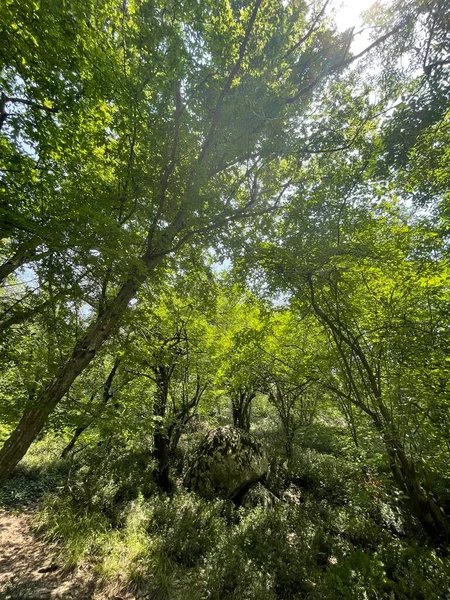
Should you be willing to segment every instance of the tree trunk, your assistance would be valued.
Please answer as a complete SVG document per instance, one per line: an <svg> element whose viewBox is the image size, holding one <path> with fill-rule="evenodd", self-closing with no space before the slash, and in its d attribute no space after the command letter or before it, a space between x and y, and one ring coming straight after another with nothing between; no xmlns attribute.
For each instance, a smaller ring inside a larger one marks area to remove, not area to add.
<svg viewBox="0 0 450 600"><path fill-rule="evenodd" d="M168 435L169 439L169 455L171 459L175 458L178 446L185 424L180 423L176 426L171 428Z"/></svg>
<svg viewBox="0 0 450 600"><path fill-rule="evenodd" d="M2 284L7 277L24 264L32 257L34 256L36 249L40 242L40 240L37 236L33 236L29 241L22 244L13 256L0 266L0 284Z"/></svg>
<svg viewBox="0 0 450 600"><path fill-rule="evenodd" d="M285 424L285 446L286 456L289 460L292 459L293 455L294 440L295 432L292 426Z"/></svg>
<svg viewBox="0 0 450 600"><path fill-rule="evenodd" d="M232 409L233 423L234 427L239 428L245 431L250 431L251 415L251 403L257 394L253 393L241 392L236 392L232 399Z"/></svg>
<svg viewBox="0 0 450 600"><path fill-rule="evenodd" d="M31 444L42 429L48 417L68 391L73 382L91 362L135 294L143 277L128 280L122 287L109 307L88 330L84 338L75 348L71 356L50 383L42 388L35 401L25 412L19 423L0 451L0 482L5 480L23 457Z"/></svg>
<svg viewBox="0 0 450 600"><path fill-rule="evenodd" d="M154 367L157 387L154 400L153 413L157 419L155 422L155 431L153 435L153 457L156 462L156 467L153 472L153 477L155 482L162 491L169 493L172 487L171 481L169 475L169 437L164 423L169 393L169 385L174 365L160 365Z"/></svg>
<svg viewBox="0 0 450 600"><path fill-rule="evenodd" d="M402 446L390 435L385 434L383 437L391 463L391 469L397 485L407 494L413 515L419 520L427 533L435 541L446 541L450 540L450 526L446 514L421 484L416 473L414 465L407 456Z"/></svg>
<svg viewBox="0 0 450 600"><path fill-rule="evenodd" d="M85 430L89 427L90 423L89 424L82 426L77 427L71 439L67 445L65 447L62 452L60 456L61 459L65 459L74 447L78 439Z"/></svg>
<svg viewBox="0 0 450 600"><path fill-rule="evenodd" d="M154 434L153 440L154 444L153 457L156 461L157 465L153 473L153 475L155 482L161 490L167 493L170 493L172 489L172 483L169 474L169 441L165 431L159 431Z"/></svg>

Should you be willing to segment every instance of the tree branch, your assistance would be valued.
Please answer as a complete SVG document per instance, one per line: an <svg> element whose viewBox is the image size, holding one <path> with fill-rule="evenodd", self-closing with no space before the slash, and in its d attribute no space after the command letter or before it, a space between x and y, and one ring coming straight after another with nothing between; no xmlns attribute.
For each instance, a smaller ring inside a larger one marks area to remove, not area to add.
<svg viewBox="0 0 450 600"><path fill-rule="evenodd" d="M49 107L27 99L23 98L13 97L9 97L3 92L1 92L0 99L0 131L4 123L9 115L6 110L6 105L9 103L18 104L22 104L34 108L48 112L52 113L56 113L57 111L55 108Z"/></svg>
<svg viewBox="0 0 450 600"><path fill-rule="evenodd" d="M308 40L315 31L319 22L323 15L330 1L331 0L326 0L322 8L317 15L307 33L290 48L287 51L283 56L282 59L286 58Z"/></svg>
<svg viewBox="0 0 450 600"><path fill-rule="evenodd" d="M256 0L245 32L244 38L240 46L237 60L230 72L224 87L219 96L211 122L210 128L203 143L199 156L199 162L202 162L205 157L211 143L219 121L223 100L229 92L236 77L241 67L242 63L251 35L258 11L263 0Z"/></svg>
<svg viewBox="0 0 450 600"><path fill-rule="evenodd" d="M323 79L328 75L334 72L336 72L348 66L375 48L400 31L411 19L411 17L409 17L368 46L358 54L347 58L347 56L350 44L353 38L353 29L351 37L347 45L342 59L337 63L324 70L318 75L308 84L299 90L292 96L285 99L285 104L292 104L298 101L302 97L314 89L319 83Z"/></svg>

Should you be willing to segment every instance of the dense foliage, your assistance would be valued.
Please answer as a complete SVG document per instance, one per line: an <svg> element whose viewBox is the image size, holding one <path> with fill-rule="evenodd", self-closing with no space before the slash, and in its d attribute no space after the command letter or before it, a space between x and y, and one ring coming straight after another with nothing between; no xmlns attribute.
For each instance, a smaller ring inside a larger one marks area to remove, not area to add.
<svg viewBox="0 0 450 600"><path fill-rule="evenodd" d="M68 566L90 561L104 580L156 598L203 599L449 598L450 584L450 404L449 123L450 11L445 0L393 2L372 7L365 15L363 46L356 28L339 31L329 2L294 0L147 1L7 0L0 15L0 330L0 505L15 509L39 501L38 525L43 534L58 541ZM195 460L217 476L228 457L241 469L239 483L206 498L191 483ZM211 456L202 460L209 434Z"/></svg>

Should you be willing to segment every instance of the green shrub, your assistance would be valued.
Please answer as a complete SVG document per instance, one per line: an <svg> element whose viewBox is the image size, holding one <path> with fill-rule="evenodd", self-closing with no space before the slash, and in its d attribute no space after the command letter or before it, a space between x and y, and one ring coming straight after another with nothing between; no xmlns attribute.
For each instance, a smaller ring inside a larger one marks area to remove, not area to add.
<svg viewBox="0 0 450 600"><path fill-rule="evenodd" d="M446 554L441 555L434 549L426 545L419 545L416 540L410 538L404 541L392 539L386 544L380 547L380 558L384 564L388 579L388 589L394 592L396 600L448 600L450 596L450 557Z"/></svg>
<svg viewBox="0 0 450 600"><path fill-rule="evenodd" d="M389 599L385 594L387 589L386 584L386 576L383 564L377 553L368 554L360 550L350 550L349 554L333 558L333 564L329 564L312 597L322 600L365 600L383 598Z"/></svg>
<svg viewBox="0 0 450 600"><path fill-rule="evenodd" d="M203 583L206 597L221 599L230 598L288 598L302 597L310 592L315 573L319 572L327 559L328 549L327 535L318 519L312 522L309 506L279 504L271 509L259 508L241 511L241 520L220 541L207 558Z"/></svg>
<svg viewBox="0 0 450 600"><path fill-rule="evenodd" d="M44 502L36 519L38 530L43 533L49 541L58 543L63 548L63 559L66 567L73 567L88 556L95 556L100 552L102 539L110 529L110 524L106 517L99 512L80 505L67 498L47 497Z"/></svg>
<svg viewBox="0 0 450 600"><path fill-rule="evenodd" d="M337 505L344 505L355 500L355 498L364 495L364 483L362 473L357 465L348 462L341 458L322 454L310 449L301 449L296 451L289 465L288 478L294 483L304 488L320 500L326 500Z"/></svg>
<svg viewBox="0 0 450 600"><path fill-rule="evenodd" d="M188 567L192 567L217 544L220 537L226 535L226 524L223 515L225 503L221 501L211 502L202 499L191 493L180 493L171 498L154 498L149 504L151 515L148 527L148 532L151 536L156 535L160 540L160 548L168 557Z"/></svg>
<svg viewBox="0 0 450 600"><path fill-rule="evenodd" d="M131 451L118 443L110 446L106 445L91 447L78 454L72 464L66 487L66 493L72 497L80 506L84 506L88 510L101 511L114 528L122 526L127 505L138 498L140 494L150 496L156 489L152 478L153 462L147 451L143 450Z"/></svg>

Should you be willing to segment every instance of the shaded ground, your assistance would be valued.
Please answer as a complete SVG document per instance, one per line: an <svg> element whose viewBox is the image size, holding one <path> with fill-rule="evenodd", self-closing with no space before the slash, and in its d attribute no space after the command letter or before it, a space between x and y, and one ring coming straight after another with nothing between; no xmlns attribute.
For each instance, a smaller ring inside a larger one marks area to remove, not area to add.
<svg viewBox="0 0 450 600"><path fill-rule="evenodd" d="M75 573L67 573L60 566L56 549L48 546L45 542L34 537L30 530L30 512L18 515L0 510L0 600L52 600L56 599L73 600L93 600L122 598L125 600L125 596L110 595L97 589L94 578L90 572L79 570Z"/></svg>

